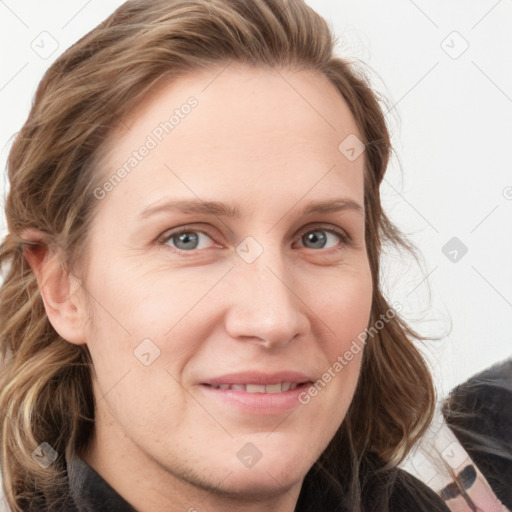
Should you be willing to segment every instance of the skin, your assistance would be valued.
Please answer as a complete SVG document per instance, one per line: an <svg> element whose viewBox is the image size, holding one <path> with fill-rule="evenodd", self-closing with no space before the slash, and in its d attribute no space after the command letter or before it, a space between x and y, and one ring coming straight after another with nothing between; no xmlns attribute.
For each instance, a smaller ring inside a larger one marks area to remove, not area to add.
<svg viewBox="0 0 512 512"><path fill-rule="evenodd" d="M319 379L368 324L373 290L364 237L364 212L351 209L302 215L301 211L309 201L348 200L363 206L364 155L350 162L337 148L349 133L361 137L346 102L326 78L316 72L258 69L232 64L228 67L194 73L158 88L127 117L108 142L103 181L119 168L160 122L193 95L199 103L116 187L97 203L97 213L88 237L81 282L62 273L55 257L27 256L39 279L48 316L58 332L71 343L87 343L93 360L96 421L94 440L82 457L139 511L293 511L305 475L339 428L351 401L360 371L362 350L309 403L280 414L253 414L213 398L204 392L203 380L244 369L274 372L289 368ZM167 210L140 220L141 211L166 199L218 201L241 210L238 219L201 213L189 214ZM183 227L199 235L199 249L180 251L175 238L161 239L170 230ZM135 348L147 337L160 349L160 355L146 367L134 355ZM250 264L235 249L250 235L264 251ZM241 463L236 453L249 442L261 452L261 459L250 468ZM326 246L320 248L301 235L312 232L325 237ZM327 231L338 227L350 240Z"/></svg>

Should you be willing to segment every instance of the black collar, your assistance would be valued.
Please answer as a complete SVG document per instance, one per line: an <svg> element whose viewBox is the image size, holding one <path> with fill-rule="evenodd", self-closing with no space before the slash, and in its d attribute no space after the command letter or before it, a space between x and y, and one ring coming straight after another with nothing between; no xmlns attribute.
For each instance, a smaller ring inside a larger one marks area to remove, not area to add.
<svg viewBox="0 0 512 512"><path fill-rule="evenodd" d="M134 508L113 489L98 473L79 457L66 458L68 477L69 497L72 502L61 510L65 512L137 512ZM439 496L421 482L408 473L400 469L391 471L393 483L390 489L385 486L379 489L379 481L374 479L363 494L364 501L369 500L374 506L363 506L363 510L375 510L391 512L402 512L406 510L414 510L418 512L450 512ZM296 507L294 512L349 512L354 509L348 504L339 485L313 467L304 479Z"/></svg>
<svg viewBox="0 0 512 512"><path fill-rule="evenodd" d="M97 472L78 456L67 459L69 489L71 498L78 512L136 512L136 510L113 489ZM345 512L345 509L340 508L341 498L339 494L325 486L320 489L307 476L303 484L296 507L296 512Z"/></svg>
<svg viewBox="0 0 512 512"><path fill-rule="evenodd" d="M68 472L68 478L70 494L78 512L136 512L136 510L115 491L98 473L79 457L76 456L67 460Z"/></svg>

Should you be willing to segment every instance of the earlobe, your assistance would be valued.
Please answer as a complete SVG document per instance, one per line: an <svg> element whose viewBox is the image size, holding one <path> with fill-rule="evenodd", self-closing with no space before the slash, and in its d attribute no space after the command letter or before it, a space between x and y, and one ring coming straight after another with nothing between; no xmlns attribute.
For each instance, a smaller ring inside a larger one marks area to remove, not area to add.
<svg viewBox="0 0 512 512"><path fill-rule="evenodd" d="M73 344L85 344L84 318L85 310L77 292L79 285L77 278L67 272L62 263L64 259L62 249L51 243L43 233L31 230L24 233L22 237L26 242L23 246L23 254L35 275L38 283L46 313L51 324L61 337Z"/></svg>

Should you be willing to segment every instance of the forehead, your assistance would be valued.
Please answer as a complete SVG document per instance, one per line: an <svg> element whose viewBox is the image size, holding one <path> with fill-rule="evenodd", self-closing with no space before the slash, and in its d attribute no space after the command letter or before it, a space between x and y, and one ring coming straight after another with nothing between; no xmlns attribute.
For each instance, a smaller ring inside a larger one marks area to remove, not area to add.
<svg viewBox="0 0 512 512"><path fill-rule="evenodd" d="M364 154L351 162L338 148L348 136L362 138L347 104L341 95L325 76L313 71L257 68L232 63L226 66L202 70L161 85L145 98L123 121L110 139L103 169L105 180L123 168L122 176L105 202L130 200L131 204L158 200L159 196L177 189L182 193L201 195L216 194L215 199L243 194L246 186L256 191L266 187L275 194L281 191L296 199L314 189L321 195L338 185L354 196L362 197Z"/></svg>

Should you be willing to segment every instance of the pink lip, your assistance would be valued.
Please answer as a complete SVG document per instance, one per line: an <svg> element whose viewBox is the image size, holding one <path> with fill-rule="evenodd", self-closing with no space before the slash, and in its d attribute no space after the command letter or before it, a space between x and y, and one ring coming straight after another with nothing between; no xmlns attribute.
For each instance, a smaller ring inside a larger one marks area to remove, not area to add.
<svg viewBox="0 0 512 512"><path fill-rule="evenodd" d="M280 373L245 372L235 373L213 378L203 382L200 387L208 400L218 401L223 405L236 409L245 414L260 415L276 415L285 413L301 405L299 395L305 391L313 383L313 379L305 374L292 371L285 371ZM224 384L251 384L270 385L282 382L298 383L298 387L292 390L275 393L250 393L246 391L232 390L223 390L212 387Z"/></svg>

